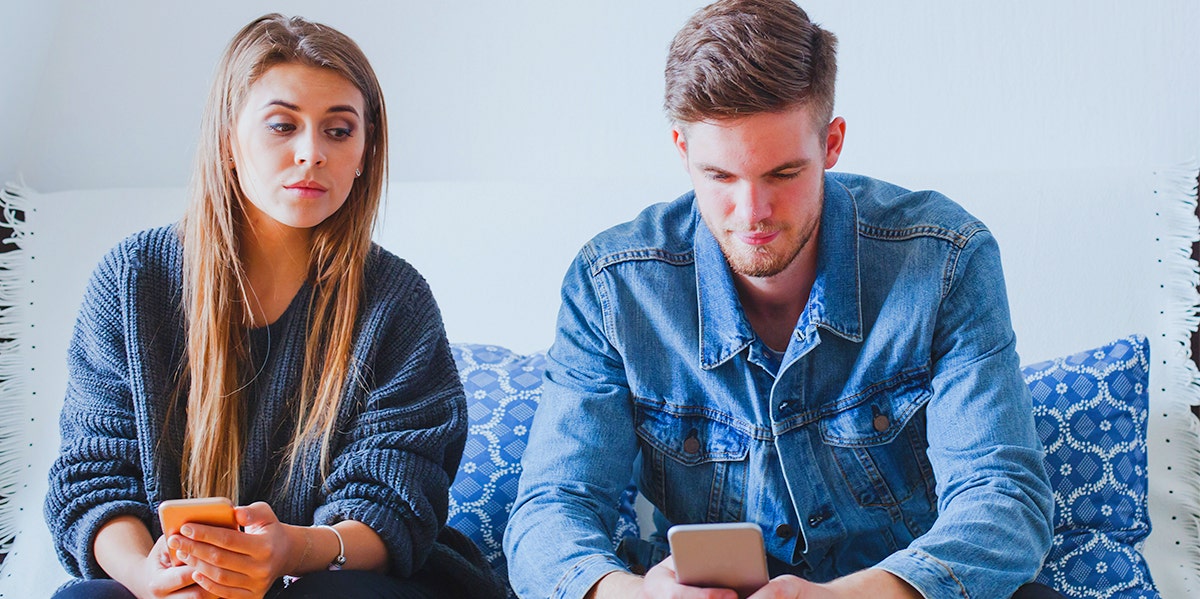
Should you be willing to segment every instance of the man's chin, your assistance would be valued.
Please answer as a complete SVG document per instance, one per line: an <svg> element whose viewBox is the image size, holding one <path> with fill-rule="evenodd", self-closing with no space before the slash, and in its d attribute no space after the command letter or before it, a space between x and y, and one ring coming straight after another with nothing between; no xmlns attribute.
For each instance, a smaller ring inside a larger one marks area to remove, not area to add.
<svg viewBox="0 0 1200 599"><path fill-rule="evenodd" d="M774 276L785 270L789 262L776 255L755 252L756 255L740 255L733 258L727 254L726 258L733 272L742 276L758 278L764 278Z"/></svg>

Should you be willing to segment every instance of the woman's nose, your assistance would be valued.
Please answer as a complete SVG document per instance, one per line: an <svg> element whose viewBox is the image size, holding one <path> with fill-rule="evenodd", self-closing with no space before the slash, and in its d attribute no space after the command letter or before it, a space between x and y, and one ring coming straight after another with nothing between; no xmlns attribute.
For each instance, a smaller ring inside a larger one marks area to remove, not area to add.
<svg viewBox="0 0 1200 599"><path fill-rule="evenodd" d="M301 166L322 166L326 160L323 145L316 132L309 134L303 134L296 137L296 143L294 159L296 165Z"/></svg>

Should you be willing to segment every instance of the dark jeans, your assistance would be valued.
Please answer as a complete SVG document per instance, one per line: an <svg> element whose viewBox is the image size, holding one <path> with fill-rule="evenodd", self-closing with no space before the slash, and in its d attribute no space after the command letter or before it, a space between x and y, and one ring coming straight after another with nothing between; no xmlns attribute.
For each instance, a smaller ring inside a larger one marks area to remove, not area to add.
<svg viewBox="0 0 1200 599"><path fill-rule="evenodd" d="M1064 596L1051 588L1037 583L1031 583L1021 586L1011 599L1065 599Z"/></svg>
<svg viewBox="0 0 1200 599"><path fill-rule="evenodd" d="M436 588L426 582L393 578L370 572L345 570L316 572L303 577L286 588L278 581L266 595L266 599L323 599L337 597L360 599L435 599L440 596ZM108 579L99 579L78 582L65 587L55 595L53 599L136 599L122 584Z"/></svg>

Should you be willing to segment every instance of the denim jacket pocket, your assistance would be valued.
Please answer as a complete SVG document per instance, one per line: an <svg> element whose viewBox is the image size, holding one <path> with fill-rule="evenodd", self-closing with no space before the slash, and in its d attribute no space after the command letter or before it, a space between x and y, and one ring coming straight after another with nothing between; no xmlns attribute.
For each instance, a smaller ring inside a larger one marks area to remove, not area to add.
<svg viewBox="0 0 1200 599"><path fill-rule="evenodd" d="M750 436L731 425L687 406L658 405L653 407L640 404L636 407L637 434L642 446L641 490L672 524L742 520L747 458L751 441Z"/></svg>
<svg viewBox="0 0 1200 599"><path fill-rule="evenodd" d="M924 407L932 395L928 380L924 373L900 377L868 387L863 393L849 401L847 406L823 417L818 423L821 439L830 452L850 491L861 506L893 508L915 498L923 499L930 506L935 504L933 475L926 451Z"/></svg>

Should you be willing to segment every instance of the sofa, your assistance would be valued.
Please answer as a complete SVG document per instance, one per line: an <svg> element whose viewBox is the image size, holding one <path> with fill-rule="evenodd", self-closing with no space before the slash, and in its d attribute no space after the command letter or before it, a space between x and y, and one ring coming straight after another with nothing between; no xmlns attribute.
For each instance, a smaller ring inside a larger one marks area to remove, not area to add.
<svg viewBox="0 0 1200 599"><path fill-rule="evenodd" d="M1157 214L1190 214L1196 204L1180 202L1177 182L1105 171L1070 181L1027 173L915 178L956 198L980 197L976 210L1000 239L1021 355L1031 357L1025 373L1056 494L1056 542L1041 578L1071 597L1153 597L1155 585L1167 599L1200 595L1200 543L1196 523L1200 498L1200 429L1188 408L1200 395L1184 344L1194 326L1195 265L1181 249L1195 237L1195 220L1162 228L1152 223ZM428 279L442 308L470 405L470 436L452 491L450 523L477 541L499 574L506 571L499 545L519 473L519 458L539 396L545 348L550 345L559 276L581 241L614 217L595 208L622 189L568 187L581 208L561 206L566 186L429 183L392 184L389 203L404 206L405 218L388 217L376 235L381 244L410 260ZM105 250L131 232L177 219L183 203L183 189L89 190L43 194L11 186L0 193L0 219L13 229L11 252L0 253L0 417L0 549L0 598L46 596L66 577L54 556L41 514L46 471L58 448L57 416L65 382L65 347L88 273ZM520 197L541 208L577 212L571 235L525 238L497 222L504 215L496 197ZM423 231L413 223L444 222L462 211L496 216L472 221L464 236L478 241L447 247L439 230ZM1144 198L1140 203L1104 202L1129 211L1090 215L1060 204L1100 196ZM643 502L634 516L631 491L621 507L627 513L613 539L649 533ZM1021 215L1034 212L1041 222L1026 233ZM1079 249L1070 241L1087 235L1102 241ZM1128 230L1144 230L1150 241L1126 240ZM413 196L434 201L404 203ZM468 344L481 339L497 345Z"/></svg>
<svg viewBox="0 0 1200 599"><path fill-rule="evenodd" d="M1150 529L1147 504L1147 438L1150 349L1145 337L1132 336L1080 353L1025 366L1022 373L1031 391L1036 428L1046 450L1046 464L1056 498L1053 547L1037 580L1071 598L1157 599L1159 595L1141 549ZM520 459L538 403L546 360L544 354L521 355L501 347L457 344L452 347L469 403L469 437L452 489L448 523L468 535L480 546L499 577L507 580L507 564L501 549L505 523L515 498L520 471ZM640 533L627 496L613 541Z"/></svg>

